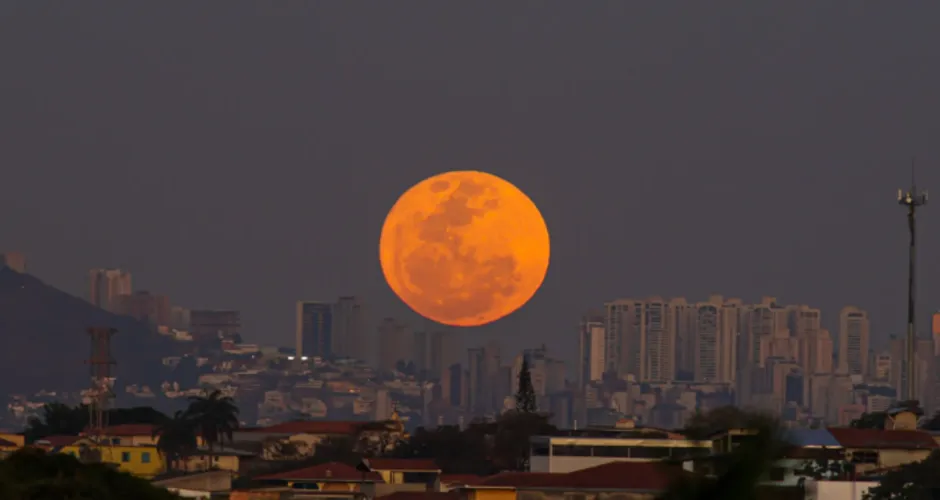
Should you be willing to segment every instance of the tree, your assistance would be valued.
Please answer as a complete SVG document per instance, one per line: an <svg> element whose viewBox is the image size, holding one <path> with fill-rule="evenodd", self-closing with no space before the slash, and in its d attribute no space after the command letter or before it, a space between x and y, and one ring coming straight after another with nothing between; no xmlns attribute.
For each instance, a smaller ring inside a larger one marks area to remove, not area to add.
<svg viewBox="0 0 940 500"><path fill-rule="evenodd" d="M210 392L206 391L203 396L190 397L190 404L185 416L193 423L194 428L198 430L208 447L211 454L216 445L223 444L227 440L231 443L233 432L240 427L238 418L239 410L231 397L225 396L218 389Z"/></svg>
<svg viewBox="0 0 940 500"><path fill-rule="evenodd" d="M853 428L874 429L884 429L888 415L884 412L872 412L870 413L864 413L857 419L852 420L849 426Z"/></svg>
<svg viewBox="0 0 940 500"><path fill-rule="evenodd" d="M936 492L940 490L940 474L936 474L940 467L940 452L935 452L923 461L908 464L887 473L883 476L878 486L871 489L865 495L865 500L918 500L928 498L936 498Z"/></svg>
<svg viewBox="0 0 940 500"><path fill-rule="evenodd" d="M557 429L548 423L549 417L536 413L509 411L494 421L479 420L472 422L463 430L456 426L442 426L432 429L418 428L407 442L403 442L393 450L392 455L399 458L420 458L433 459L444 473L487 475L507 470L522 471L527 469L531 436L552 434Z"/></svg>
<svg viewBox="0 0 940 500"><path fill-rule="evenodd" d="M750 414L743 412L737 416L749 422L748 429L754 433L741 442L732 452L707 458L707 463L714 474L708 475L683 475L670 487L662 498L664 500L696 500L700 499L751 500L758 498L758 491L760 483L766 476L775 462L783 456L786 447L779 424L775 419L758 414ZM724 410L713 421L714 425L733 414ZM709 415L705 414L701 419L708 420Z"/></svg>
<svg viewBox="0 0 940 500"><path fill-rule="evenodd" d="M172 469L177 469L180 461L197 450L197 439L195 425L191 418L184 411L177 411L172 418L166 419L154 429L154 437L158 437L157 446L158 450L166 459Z"/></svg>
<svg viewBox="0 0 940 500"><path fill-rule="evenodd" d="M931 417L924 423L923 422L922 429L930 431L940 431L940 410Z"/></svg>
<svg viewBox="0 0 940 500"><path fill-rule="evenodd" d="M31 443L38 439L52 435L76 435L86 430L89 424L89 407L85 405L71 406L56 402L43 405L40 418L33 417L29 419L25 433L26 440ZM108 410L107 417L110 425L134 424L156 424L166 420L168 416L150 407L125 408Z"/></svg>
<svg viewBox="0 0 940 500"><path fill-rule="evenodd" d="M84 464L69 455L59 454L47 454L41 450L33 448L23 448L0 462L0 498L7 500L116 500L130 498L142 500L169 500L179 498L166 490L152 486L148 481L117 470L102 464Z"/></svg>
<svg viewBox="0 0 940 500"><path fill-rule="evenodd" d="M727 431L731 429L748 429L756 426L765 425L768 417L759 413L749 412L734 406L723 406L706 413L698 412L691 417L683 430L683 434L692 439L707 439L718 433Z"/></svg>
<svg viewBox="0 0 940 500"><path fill-rule="evenodd" d="M531 437L538 435L549 435L558 430L550 424L548 416L532 412L518 411L511 411L502 415L496 422L492 450L490 454L494 463L500 470L521 471L528 470Z"/></svg>
<svg viewBox="0 0 940 500"><path fill-rule="evenodd" d="M533 413L537 411L536 397L532 381L527 357L523 357L523 362L518 377L518 389L515 396L516 408L516 412Z"/></svg>

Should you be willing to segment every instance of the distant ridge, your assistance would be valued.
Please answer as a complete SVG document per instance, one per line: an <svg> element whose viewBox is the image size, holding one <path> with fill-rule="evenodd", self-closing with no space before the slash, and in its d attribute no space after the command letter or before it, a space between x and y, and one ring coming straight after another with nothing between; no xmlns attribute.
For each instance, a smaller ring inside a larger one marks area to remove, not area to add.
<svg viewBox="0 0 940 500"><path fill-rule="evenodd" d="M151 331L148 325L129 317L115 315L55 288L28 274L22 274L3 266L0 270L0 398L10 394L30 394L40 390L74 391L90 386L89 369L85 362L91 352L87 328L93 326L113 327L120 332L113 338L112 351L118 363L113 369L117 378L116 392L123 392L123 384L142 383L152 384L162 381L164 370L161 359L172 352L171 341Z"/></svg>

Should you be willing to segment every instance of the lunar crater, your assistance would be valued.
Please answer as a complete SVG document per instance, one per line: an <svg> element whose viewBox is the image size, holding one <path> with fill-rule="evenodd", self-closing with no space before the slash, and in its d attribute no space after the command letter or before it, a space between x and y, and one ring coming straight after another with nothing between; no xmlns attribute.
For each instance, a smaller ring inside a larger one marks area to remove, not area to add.
<svg viewBox="0 0 940 500"><path fill-rule="evenodd" d="M536 219L527 221L530 231L544 239L544 263L533 267L539 275L528 278L522 264L510 244L517 224L508 223L525 214L507 211L499 196L511 188L510 194L532 204L525 196L511 185L487 174L471 173L441 174L452 179L430 179L425 192L431 195L415 195L413 207L422 207L412 213L396 214L394 207L386 222L396 235L394 247L388 249L391 262L386 262L385 229L381 244L384 270L391 286L401 298L420 314L443 323L465 325L486 323L502 317L521 306L538 288L547 268L548 250L548 235L537 209L532 206ZM433 202L421 204L419 196L433 196ZM496 182L507 184L508 188L497 189ZM479 220L491 213L494 217L486 222ZM395 276L389 275L389 269L396 269ZM409 197L410 191L401 198Z"/></svg>

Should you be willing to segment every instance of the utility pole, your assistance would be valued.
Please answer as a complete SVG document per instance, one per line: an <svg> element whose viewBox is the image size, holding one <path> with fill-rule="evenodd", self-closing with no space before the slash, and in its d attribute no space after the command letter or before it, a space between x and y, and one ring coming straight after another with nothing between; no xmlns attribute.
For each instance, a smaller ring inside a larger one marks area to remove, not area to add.
<svg viewBox="0 0 940 500"><path fill-rule="evenodd" d="M912 160L912 182L910 191L905 193L899 188L898 193L898 204L907 207L907 217L910 236L909 245L908 305L907 320L906 353L906 362L905 369L906 379L904 399L909 400L917 399L915 383L915 360L916 338L915 322L916 314L915 279L916 249L916 212L918 207L926 205L928 197L926 191L917 192L914 171L914 165Z"/></svg>

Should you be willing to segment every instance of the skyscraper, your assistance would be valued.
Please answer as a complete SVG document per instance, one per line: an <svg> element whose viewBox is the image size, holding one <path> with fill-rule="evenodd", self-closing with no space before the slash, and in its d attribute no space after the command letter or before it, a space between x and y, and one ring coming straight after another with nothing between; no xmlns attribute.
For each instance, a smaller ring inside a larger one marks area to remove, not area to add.
<svg viewBox="0 0 940 500"><path fill-rule="evenodd" d="M89 271L89 300L93 305L111 312L117 312L118 304L118 298L122 295L130 295L132 291L131 273L117 269L100 269L93 269Z"/></svg>
<svg viewBox="0 0 940 500"><path fill-rule="evenodd" d="M605 371L605 317L599 313L589 313L582 317L579 336L580 365L578 375L578 387L582 388L592 381L601 380Z"/></svg>
<svg viewBox="0 0 940 500"><path fill-rule="evenodd" d="M455 332L438 330L431 333L429 339L429 364L428 369L432 377L438 377L443 379L443 373L448 370L453 364L462 362L460 344L460 340Z"/></svg>
<svg viewBox="0 0 940 500"><path fill-rule="evenodd" d="M366 334L365 305L357 296L344 296L338 298L333 310L332 352L334 356L347 356L369 362L373 362L371 348L373 343L368 341Z"/></svg>
<svg viewBox="0 0 940 500"><path fill-rule="evenodd" d="M295 339L297 356L318 356L326 358L333 357L333 329L334 325L333 304L325 302L297 301L296 310L296 330Z"/></svg>
<svg viewBox="0 0 940 500"><path fill-rule="evenodd" d="M736 346L740 300L725 301L720 295L712 295L708 301L695 304L693 312L694 366L694 381L730 383L736 379Z"/></svg>
<svg viewBox="0 0 940 500"><path fill-rule="evenodd" d="M644 302L631 299L618 299L605 304L606 317L605 322L605 371L615 371L619 377L632 375L639 379L643 372L646 350L646 337L644 333L646 308Z"/></svg>
<svg viewBox="0 0 940 500"><path fill-rule="evenodd" d="M407 325L391 317L384 319L378 328L378 333L379 337L378 342L379 349L378 356L378 365L379 370L386 371L394 370L398 361L408 362L412 358L413 337L409 335L409 331Z"/></svg>
<svg viewBox="0 0 940 500"><path fill-rule="evenodd" d="M856 307L849 306L844 308L840 311L839 352L839 366L838 370L839 374L858 375L864 375L868 373L869 350L869 332L870 328L868 316L866 312Z"/></svg>
<svg viewBox="0 0 940 500"><path fill-rule="evenodd" d="M232 338L240 334L240 312L232 310L192 310L190 313L190 332L195 339L204 339L208 340Z"/></svg>

